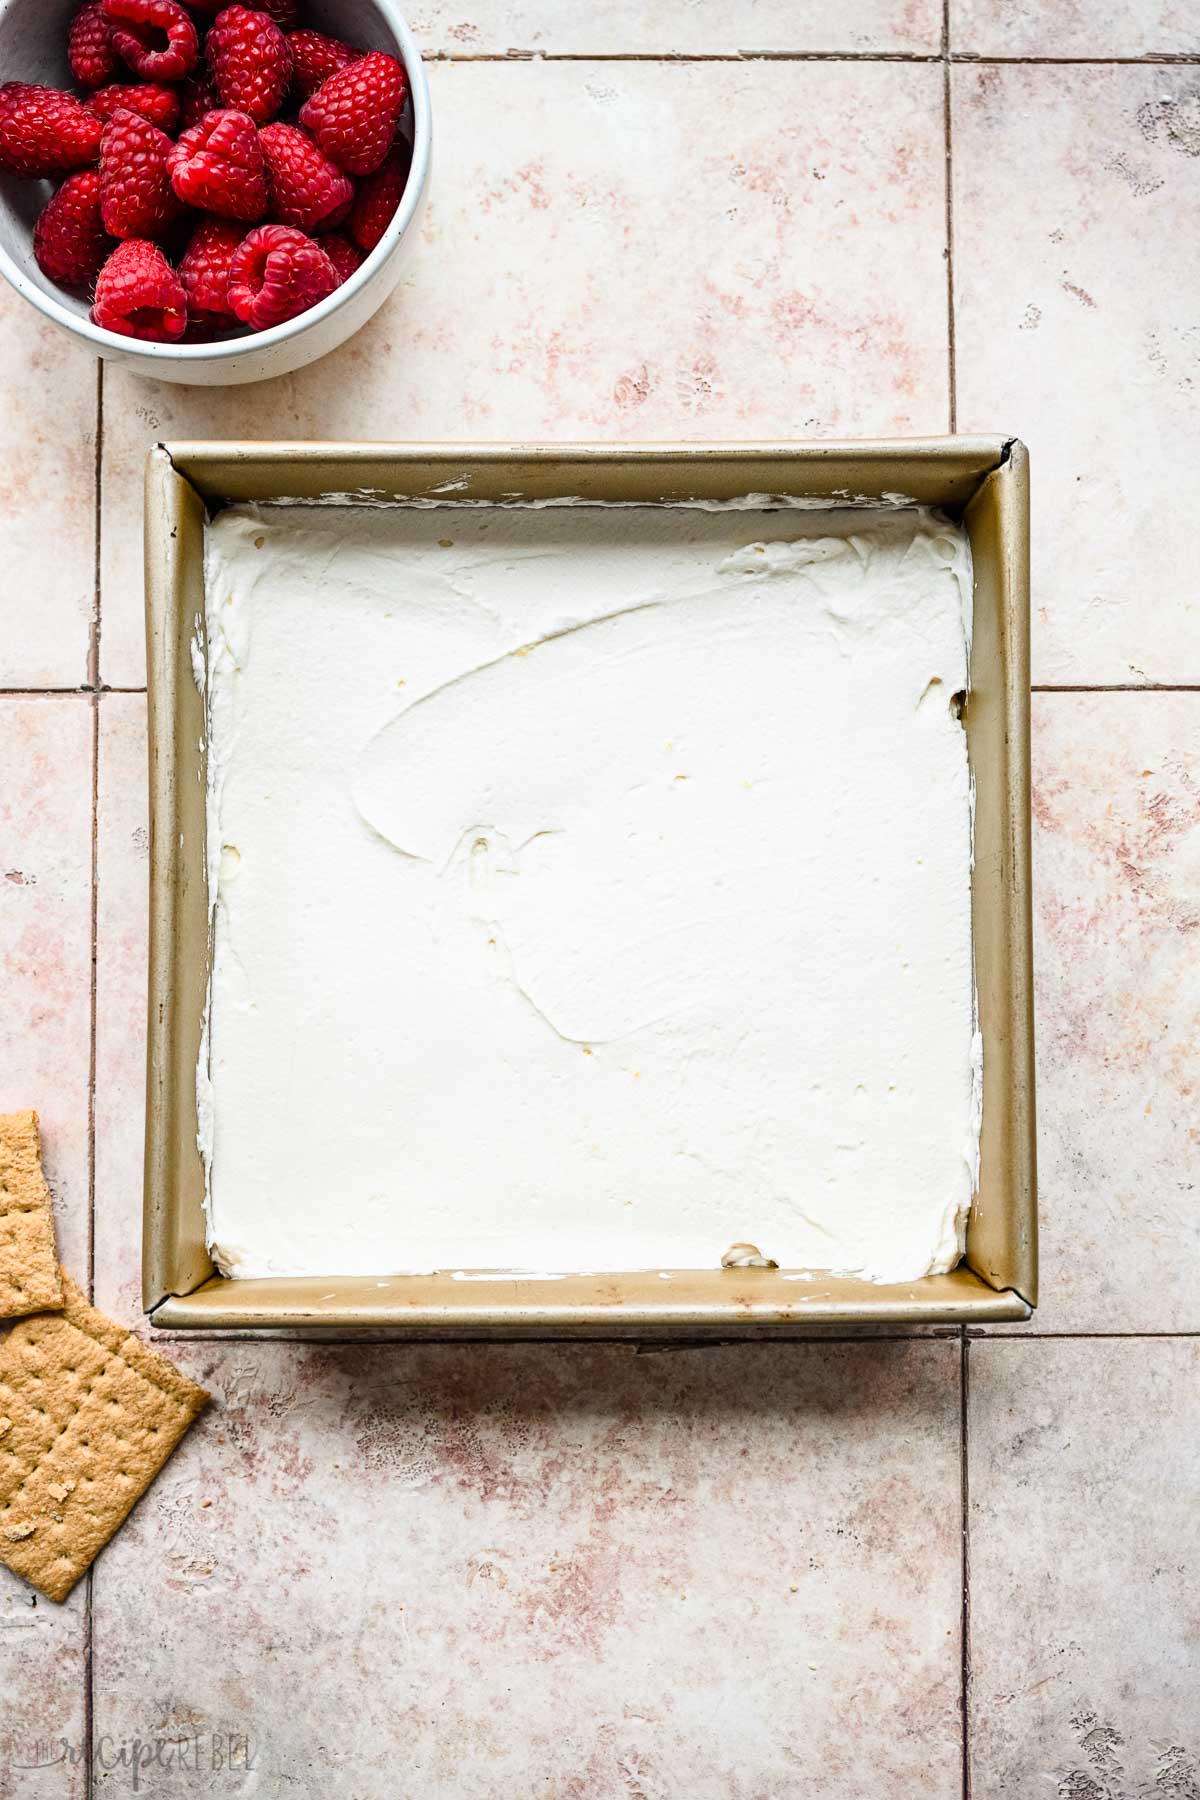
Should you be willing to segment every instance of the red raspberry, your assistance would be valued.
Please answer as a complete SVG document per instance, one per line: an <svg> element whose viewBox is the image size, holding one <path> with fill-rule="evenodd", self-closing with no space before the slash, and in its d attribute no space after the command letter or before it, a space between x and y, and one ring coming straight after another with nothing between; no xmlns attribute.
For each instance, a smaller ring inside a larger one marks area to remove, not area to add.
<svg viewBox="0 0 1200 1800"><path fill-rule="evenodd" d="M208 74L198 69L180 88L181 112L180 126L186 130L199 123L208 112L221 108L221 100Z"/></svg>
<svg viewBox="0 0 1200 1800"><path fill-rule="evenodd" d="M364 261L363 253L340 231L333 231L323 235L320 241L321 247L333 265L338 276L339 285L343 284Z"/></svg>
<svg viewBox="0 0 1200 1800"><path fill-rule="evenodd" d="M324 299L339 285L336 268L317 244L297 229L270 223L253 229L235 252L230 272L228 301L237 318L256 329L266 329L290 319Z"/></svg>
<svg viewBox="0 0 1200 1800"><path fill-rule="evenodd" d="M103 0L105 14L111 22L113 48L144 81L180 81L197 65L199 42L195 25L178 0Z"/></svg>
<svg viewBox="0 0 1200 1800"><path fill-rule="evenodd" d="M395 58L380 52L370 52L327 79L302 107L299 122L309 130L328 156L352 175L369 174L382 163L392 144L396 126L409 89L404 66Z"/></svg>
<svg viewBox="0 0 1200 1800"><path fill-rule="evenodd" d="M201 210L249 222L259 220L267 210L268 190L264 151L253 122L247 114L232 110L210 111L200 123L183 133L168 155L171 183L179 199Z"/></svg>
<svg viewBox="0 0 1200 1800"><path fill-rule="evenodd" d="M356 244L367 253L376 247L395 212L406 186L411 160L411 149L405 144L399 142L380 168L363 178L358 185L349 223L349 231Z"/></svg>
<svg viewBox="0 0 1200 1800"><path fill-rule="evenodd" d="M65 286L86 287L95 279L113 245L103 229L100 208L100 179L97 169L87 169L69 176L43 209L34 226L33 249L37 264L50 279Z"/></svg>
<svg viewBox="0 0 1200 1800"><path fill-rule="evenodd" d="M0 168L25 177L42 178L78 169L96 163L104 123L86 106L72 95L51 88L11 81L0 86Z"/></svg>
<svg viewBox="0 0 1200 1800"><path fill-rule="evenodd" d="M305 100L328 78L361 57L363 52L315 30L307 29L289 33L288 39L293 61L293 88Z"/></svg>
<svg viewBox="0 0 1200 1800"><path fill-rule="evenodd" d="M157 245L141 239L131 239L119 245L99 272L91 317L97 325L121 335L151 341L172 342L181 337L187 324L186 296L181 281Z"/></svg>
<svg viewBox="0 0 1200 1800"><path fill-rule="evenodd" d="M302 129L277 122L264 127L259 137L267 166L272 220L310 232L337 224L345 217L354 198L354 183L330 161Z"/></svg>
<svg viewBox="0 0 1200 1800"><path fill-rule="evenodd" d="M225 219L210 217L201 220L190 240L179 264L178 272L187 296L189 330L193 327L205 335L228 328L236 322L228 301L229 274L232 261L244 235L241 226Z"/></svg>
<svg viewBox="0 0 1200 1800"><path fill-rule="evenodd" d="M103 119L109 120L119 107L139 114L168 134L175 130L180 120L180 99L173 89L156 83L132 84L113 83L98 90L88 97L87 105Z"/></svg>
<svg viewBox="0 0 1200 1800"><path fill-rule="evenodd" d="M80 85L87 88L97 88L116 77L120 64L111 41L110 27L100 0L87 0L74 16L68 33L68 59L72 74Z"/></svg>
<svg viewBox="0 0 1200 1800"><path fill-rule="evenodd" d="M104 130L100 156L100 184L102 215L105 228L114 237L132 239L160 236L178 215L179 207L170 182L168 160L174 147L168 136L140 115L127 109L118 109Z"/></svg>
<svg viewBox="0 0 1200 1800"><path fill-rule="evenodd" d="M248 113L257 125L264 124L279 112L291 79L291 56L284 34L268 15L236 4L220 12L206 38L206 53L215 84L225 105Z"/></svg>

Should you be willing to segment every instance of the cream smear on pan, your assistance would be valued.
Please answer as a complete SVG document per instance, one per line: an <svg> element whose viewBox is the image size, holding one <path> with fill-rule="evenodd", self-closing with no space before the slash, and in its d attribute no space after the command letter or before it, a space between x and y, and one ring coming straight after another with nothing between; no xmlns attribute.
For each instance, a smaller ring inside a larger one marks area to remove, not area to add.
<svg viewBox="0 0 1200 1800"><path fill-rule="evenodd" d="M972 573L965 534L929 511L456 508L232 510L209 526L207 556L209 882L213 916L209 1020L198 1079L212 1254L231 1276L501 1269L556 1271L715 1268L732 1243L750 1243L785 1268L846 1271L899 1282L954 1266L977 1171L980 1080L970 925L971 789L956 696L966 687Z"/></svg>

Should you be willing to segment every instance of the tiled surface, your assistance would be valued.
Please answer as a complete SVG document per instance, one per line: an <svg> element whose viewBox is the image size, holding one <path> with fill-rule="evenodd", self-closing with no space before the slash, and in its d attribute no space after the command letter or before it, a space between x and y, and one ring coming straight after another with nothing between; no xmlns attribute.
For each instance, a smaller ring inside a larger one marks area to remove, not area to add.
<svg viewBox="0 0 1200 1800"><path fill-rule="evenodd" d="M146 706L145 695L110 694L102 702L98 765L95 1165L95 1297L100 1307L132 1325L141 1319L140 1252L146 1025L145 1013L148 910L148 840Z"/></svg>
<svg viewBox="0 0 1200 1800"><path fill-rule="evenodd" d="M958 1800L959 1784L959 1347L928 1342L644 1354L620 1347L365 1349L238 1345L186 1357L219 1401L98 1567L95 1579L96 1732L127 1740L179 1728L252 1737L260 1793L567 1797L821 1795L854 1800L869 1792Z"/></svg>
<svg viewBox="0 0 1200 1800"><path fill-rule="evenodd" d="M86 696L0 697L0 1112L36 1108L42 1121L47 1179L53 1196L60 1257L75 1274L86 1277L88 1250L88 1101L90 1062L91 851L93 707Z"/></svg>
<svg viewBox="0 0 1200 1800"><path fill-rule="evenodd" d="M79 686L88 680L88 654L94 599L94 499L96 368L93 357L35 314L8 285L0 280L0 367L4 372L3 402L0 406L0 608L0 688ZM43 549L52 540L55 555L45 559Z"/></svg>
<svg viewBox="0 0 1200 1800"><path fill-rule="evenodd" d="M121 687L144 680L140 579L141 470L147 446L160 437L213 436L421 439L751 437L939 432L947 425L942 74L935 66L850 63L673 64L669 63L437 64L431 72L439 142L431 198L411 272L374 322L339 353L294 376L245 391L172 389L111 370L106 374L102 674Z"/></svg>
<svg viewBox="0 0 1200 1800"><path fill-rule="evenodd" d="M1200 1341L1016 1343L1002 1340L972 1345L970 1356L971 1739L974 1800L1028 1800L1046 1794L1074 1800L1184 1800L1200 1791L1200 1710L1196 1705L1200 1618L1200 1508L1197 1504L1196 1458L1200 1432Z"/></svg>
<svg viewBox="0 0 1200 1800"><path fill-rule="evenodd" d="M1013 428L1030 443L1036 486L1034 680L1049 683L1200 683L1200 568L1191 550L1193 519L1200 507L1200 235L1189 226L1200 208L1200 67L958 67L953 72L956 333L959 427Z"/></svg>
<svg viewBox="0 0 1200 1800"><path fill-rule="evenodd" d="M1200 835L1200 694L1038 694L1034 703L1035 972L1038 1021L1039 1174L1042 1204L1040 1330L1200 1331Z"/></svg>
<svg viewBox="0 0 1200 1800"><path fill-rule="evenodd" d="M1196 1339L1197 1312L1200 833L1200 637L1190 519L1197 494L1197 68L958 64L951 73L958 423L1021 432L1035 457L1036 680L1065 685L1192 683L1196 692L1040 692L1035 698L1035 829L1044 1305L1032 1326L971 1340L965 1436L957 1341L733 1347L643 1355L619 1348L417 1349L177 1343L172 1348L218 1401L98 1565L91 1587L94 1792L133 1793L133 1747L159 1760L137 1792L426 1799L751 1800L814 1793L913 1800L961 1795L960 1480L966 1442L970 1498L970 1769L973 1800L1191 1800L1200 1790ZM869 58L937 56L941 19L925 0L874 0L840 11L811 4L429 4L417 21L432 48L467 59L526 49L551 61L441 61L432 68L439 139L432 205L407 281L375 324L328 363L261 389L187 392L105 374L100 674L115 687L141 686L140 477L146 446L165 436L700 437L944 431L950 419L942 64ZM40 1106L66 1261L87 1270L93 702L0 694L0 1104ZM8 485L38 471L1 523L0 688L85 683L92 593L95 388L91 369L0 294ZM95 1014L95 1284L102 1305L138 1320L146 846L143 695L99 696ZM83 1800L89 1587L58 1611L0 1579L0 1800ZM1187 52L1195 14L1166 0L951 0L955 54L1120 57ZM621 61L647 52L716 58L735 50L866 53L868 60Z"/></svg>
<svg viewBox="0 0 1200 1800"><path fill-rule="evenodd" d="M86 1279L88 1254L88 1134L92 705L85 696L0 698L0 1112L35 1106L41 1116L47 1174L54 1200L60 1255L76 1275ZM83 1766L72 1758L84 1739L84 1593L64 1608L53 1607L0 1567L0 1800L81 1800Z"/></svg>
<svg viewBox="0 0 1200 1800"><path fill-rule="evenodd" d="M423 47L430 53L458 57L525 52L546 55L712 55L765 52L938 53L942 32L941 0L856 0L852 7L832 8L820 0L745 0L733 7L724 0L666 0L651 6L643 0L607 0L601 5L563 5L561 0L427 0L409 8L408 18Z"/></svg>
<svg viewBox="0 0 1200 1800"><path fill-rule="evenodd" d="M1200 54L1200 14L1191 0L949 0L951 48L954 52L986 57L1143 57Z"/></svg>
<svg viewBox="0 0 1200 1800"><path fill-rule="evenodd" d="M79 1588L63 1607L55 1606L36 1595L28 1586L0 1566L0 1800L85 1800L87 1771L85 1698L86 1680L86 1587Z"/></svg>

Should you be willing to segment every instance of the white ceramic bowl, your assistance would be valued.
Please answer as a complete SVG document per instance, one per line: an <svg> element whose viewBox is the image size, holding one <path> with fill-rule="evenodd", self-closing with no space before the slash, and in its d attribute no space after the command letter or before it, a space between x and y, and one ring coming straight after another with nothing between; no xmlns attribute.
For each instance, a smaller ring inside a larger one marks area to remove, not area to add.
<svg viewBox="0 0 1200 1800"><path fill-rule="evenodd" d="M162 344L136 341L102 329L90 322L88 300L60 289L40 272L32 253L32 227L53 186L0 172L0 273L43 314L104 357L148 376L184 384L236 385L292 372L341 345L371 317L397 284L425 197L430 166L431 116L429 93L418 49L403 17L391 0L304 0L303 23L367 48L391 51L404 62L411 86L414 139L412 165L404 196L379 245L344 284L313 308L278 327L210 344ZM80 0L0 0L0 81L20 80L73 89L66 53L67 28Z"/></svg>

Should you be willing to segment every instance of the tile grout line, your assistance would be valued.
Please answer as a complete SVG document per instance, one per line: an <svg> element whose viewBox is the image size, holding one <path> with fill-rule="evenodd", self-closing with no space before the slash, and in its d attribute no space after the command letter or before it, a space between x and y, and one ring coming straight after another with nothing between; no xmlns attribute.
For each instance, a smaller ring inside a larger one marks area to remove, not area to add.
<svg viewBox="0 0 1200 1800"><path fill-rule="evenodd" d="M100 705L102 689L100 678L102 525L102 492L104 409L104 362L97 360L94 486L93 615L88 664L89 702L92 711L91 826L90 993L88 1119L88 1184L87 1289L89 1300L94 1300L95 1259L97 1013ZM84 1606L84 1725L85 1753L84 1800L92 1800L94 1749L94 1572L88 1567Z"/></svg>
<svg viewBox="0 0 1200 1800"><path fill-rule="evenodd" d="M92 730L91 755L91 889L90 912L90 984L88 1112L88 1210L86 1288L89 1300L94 1298L96 1131L97 985L98 868L98 824L100 693L95 688L89 696ZM94 1694L93 1655L93 1570L89 1566L85 1578L84 1619L84 1692L83 1697L85 1757L84 1800L93 1800L93 1716ZM98 648L98 630L93 639L94 648Z"/></svg>
<svg viewBox="0 0 1200 1800"><path fill-rule="evenodd" d="M89 1567L85 1576L84 1623L85 1674L84 1689L84 1713L83 1732L85 1752L83 1800L93 1800L94 1784L94 1754L93 1750L94 1730L93 1637L93 1568Z"/></svg>
<svg viewBox="0 0 1200 1800"><path fill-rule="evenodd" d="M102 468L104 412L104 360L97 359L93 526L93 604L88 660L88 698L92 713L91 779L90 947L88 1121L88 1189L87 1290L89 1300L94 1297L94 1247L96 1146L95 1101L97 1046L97 984L99 783L101 592L102 520Z"/></svg>
<svg viewBox="0 0 1200 1800"><path fill-rule="evenodd" d="M1131 683L1032 683L1030 689L1031 693L1130 693L1134 694L1179 693L1200 693L1200 683L1139 682ZM147 693L146 685L136 686L101 683L95 684L86 683L76 687L58 687L0 686L0 699L28 698L32 699L70 697L89 699L98 695L143 695Z"/></svg>
<svg viewBox="0 0 1200 1800"><path fill-rule="evenodd" d="M100 573L101 539L104 370L103 359L98 358L95 391L95 423L93 469L93 593L85 685L83 691L96 692L100 686L99 669L100 635Z"/></svg>
<svg viewBox="0 0 1200 1800"><path fill-rule="evenodd" d="M971 1342L981 1343L994 1340L1042 1342L1049 1341L1186 1341L1200 1337L1200 1329L1108 1331L1095 1330L1059 1331L1011 1331L996 1327L966 1327Z"/></svg>
<svg viewBox="0 0 1200 1800"><path fill-rule="evenodd" d="M965 1324L959 1328L959 1381L960 1391L959 1450L960 1560L960 1770L961 1800L970 1800L969 1624L970 1620L968 1518L968 1409L969 1341ZM944 139L944 183L949 432L953 435L958 428L954 252L954 206L950 0L943 0L941 38Z"/></svg>
<svg viewBox="0 0 1200 1800"><path fill-rule="evenodd" d="M1079 684L1063 683L1036 683L1031 685L1031 693L1179 693L1200 692L1200 684L1178 683L1142 683Z"/></svg>
<svg viewBox="0 0 1200 1800"><path fill-rule="evenodd" d="M936 65L943 60L941 50L928 52L743 50L699 52L542 51L531 49L512 49L504 51L471 53L449 52L426 52L422 60L428 64L614 63L619 64L734 64L807 62L824 63L871 63Z"/></svg>
<svg viewBox="0 0 1200 1800"><path fill-rule="evenodd" d="M89 699L92 725L90 767L91 804L90 884L89 1050L87 1143L88 1147L88 1227L86 1241L87 1274L86 1283L89 1301L94 1296L94 1235L95 1213L96 1137L95 1096L97 1055L97 948L98 926L98 830L100 694L94 690Z"/></svg>
<svg viewBox="0 0 1200 1800"><path fill-rule="evenodd" d="M1189 67L1200 63L1200 55L1167 52L1139 57L1118 55L1074 56L1014 56L974 54L969 52L960 52L951 56L950 60L957 65L976 67L996 66L1095 67L1120 66L1147 67Z"/></svg>
<svg viewBox="0 0 1200 1800"><path fill-rule="evenodd" d="M1001 66L1093 67L1122 66L1146 67L1193 67L1200 63L1199 54L1165 52L1146 56L1098 55L1088 56L989 55L967 52L956 53L901 51L813 51L639 52L607 52L601 51L549 52L532 49L511 49L504 51L474 53L427 51L422 58L426 64L449 65L535 63L675 64L826 63L860 63L918 65L936 65L943 62L974 67Z"/></svg>
<svg viewBox="0 0 1200 1800"><path fill-rule="evenodd" d="M1139 682L1134 683L1032 683L1030 693L1120 693L1143 694L1174 693L1200 693L1200 683ZM101 683L85 684L73 687L58 687L0 686L0 699L32 699L70 697L89 699L97 695L143 695L147 693L146 685L136 686Z"/></svg>
<svg viewBox="0 0 1200 1800"><path fill-rule="evenodd" d="M963 1326L960 1343L960 1494L961 1540L960 1665L961 1750L961 1800L971 1800L970 1719L970 1613L969 1472L969 1349L971 1340Z"/></svg>
<svg viewBox="0 0 1200 1800"><path fill-rule="evenodd" d="M560 1345L569 1342L558 1335L492 1340L451 1336L389 1336L385 1327L364 1328L364 1335L332 1335L317 1328L298 1327L294 1332L270 1326L258 1331L200 1331L157 1329L148 1321L145 1343L180 1346L243 1343L278 1343L312 1347L404 1351L423 1347L488 1346L494 1349ZM611 1337L577 1340L590 1347L625 1348L644 1354L707 1352L730 1348L775 1348L784 1343L792 1348L886 1344L939 1344L958 1341L963 1328L947 1331L828 1336L820 1333L788 1336L720 1339L712 1343L690 1340L675 1343ZM1120 1342L1159 1341L1187 1343L1200 1337L1200 1330L1152 1332L1069 1332L1057 1333L966 1327L967 1343L980 1344L998 1341L1012 1343L1115 1341Z"/></svg>
<svg viewBox="0 0 1200 1800"><path fill-rule="evenodd" d="M999 1339L1012 1342L1079 1341L1189 1341L1200 1336L1200 1328L1153 1331L1043 1331L1026 1327L930 1325L905 1331L769 1334L753 1337L703 1339L657 1340L633 1336L602 1336L576 1340L587 1345L655 1350L698 1350L761 1346L766 1348L785 1343L794 1347L829 1345L868 1345L876 1343L959 1343L965 1331L967 1342L979 1344ZM535 1335L501 1339L490 1339L423 1333L409 1337L388 1334L388 1326L363 1327L363 1334L329 1331L316 1326L244 1328L230 1331L217 1330L159 1329L147 1318L147 1340L178 1343L273 1342L369 1348L413 1348L428 1344L505 1347L535 1344L551 1345L571 1342L560 1335Z"/></svg>
<svg viewBox="0 0 1200 1800"><path fill-rule="evenodd" d="M950 38L950 0L943 0L942 42L944 140L945 245L948 352L949 431L954 434L957 428L956 339L954 261L952 132Z"/></svg>

